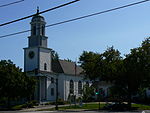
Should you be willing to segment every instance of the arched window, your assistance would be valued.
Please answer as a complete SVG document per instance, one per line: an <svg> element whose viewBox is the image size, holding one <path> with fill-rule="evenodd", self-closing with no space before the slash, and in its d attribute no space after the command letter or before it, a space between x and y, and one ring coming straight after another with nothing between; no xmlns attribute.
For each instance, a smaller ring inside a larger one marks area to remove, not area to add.
<svg viewBox="0 0 150 113"><path fill-rule="evenodd" d="M33 35L36 35L36 26L33 26Z"/></svg>
<svg viewBox="0 0 150 113"><path fill-rule="evenodd" d="M48 64L44 63L44 70L47 70L47 65Z"/></svg>
<svg viewBox="0 0 150 113"><path fill-rule="evenodd" d="M70 94L73 94L74 92L74 84L73 80L70 80Z"/></svg>
<svg viewBox="0 0 150 113"><path fill-rule="evenodd" d="M55 78L51 77L51 83L54 83L54 79Z"/></svg>
<svg viewBox="0 0 150 113"><path fill-rule="evenodd" d="M42 35L44 35L45 29L44 31L44 26L42 26Z"/></svg>
<svg viewBox="0 0 150 113"><path fill-rule="evenodd" d="M82 94L82 82L80 80L78 83L78 94Z"/></svg>

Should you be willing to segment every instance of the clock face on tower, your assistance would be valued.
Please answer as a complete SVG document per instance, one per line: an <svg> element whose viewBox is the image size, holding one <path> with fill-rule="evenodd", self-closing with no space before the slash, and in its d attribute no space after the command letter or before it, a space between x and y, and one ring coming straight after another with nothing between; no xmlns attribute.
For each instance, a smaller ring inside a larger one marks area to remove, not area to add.
<svg viewBox="0 0 150 113"><path fill-rule="evenodd" d="M28 55L30 59L34 58L35 53L32 51L30 51Z"/></svg>

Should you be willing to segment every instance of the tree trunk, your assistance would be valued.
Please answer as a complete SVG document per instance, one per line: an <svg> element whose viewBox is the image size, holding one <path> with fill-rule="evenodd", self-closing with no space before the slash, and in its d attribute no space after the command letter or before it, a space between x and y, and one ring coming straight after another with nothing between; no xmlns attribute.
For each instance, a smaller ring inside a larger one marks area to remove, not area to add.
<svg viewBox="0 0 150 113"><path fill-rule="evenodd" d="M10 98L8 96L7 101L7 107L10 108Z"/></svg>
<svg viewBox="0 0 150 113"><path fill-rule="evenodd" d="M128 105L130 110L131 108L131 99L132 101L131 96L131 92L129 88L128 93Z"/></svg>

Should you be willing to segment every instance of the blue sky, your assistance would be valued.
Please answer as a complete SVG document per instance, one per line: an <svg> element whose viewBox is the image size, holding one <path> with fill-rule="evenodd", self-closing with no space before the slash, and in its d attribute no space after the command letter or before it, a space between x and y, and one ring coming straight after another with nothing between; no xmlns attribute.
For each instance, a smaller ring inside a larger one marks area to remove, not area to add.
<svg viewBox="0 0 150 113"><path fill-rule="evenodd" d="M46 34L48 37L48 47L54 49L59 55L61 59L66 59L68 58L74 61L79 58L83 51L90 51L97 52L101 53L105 51L107 47L112 46L112 45L121 52L122 56L129 53L131 48L134 48L140 46L141 42L146 38L150 36L150 1L142 4L115 11L92 17L72 22L52 27L46 28ZM81 1L65 7L49 12L42 14L45 18L47 25L50 24L70 19L89 14L128 4L139 1L141 0L81 0ZM72 0L26 0L20 3L0 8L0 24L22 17L30 15L36 13L37 6L39 6L41 11L54 7L67 2L69 2ZM28 41L28 37L31 33L25 33L1 39L0 40L0 60L10 59L19 67L23 68L24 62L24 53L23 48L27 47ZM30 24L31 18L15 23L0 27L0 36L24 30L30 29ZM6 4L16 0L0 0L0 5Z"/></svg>

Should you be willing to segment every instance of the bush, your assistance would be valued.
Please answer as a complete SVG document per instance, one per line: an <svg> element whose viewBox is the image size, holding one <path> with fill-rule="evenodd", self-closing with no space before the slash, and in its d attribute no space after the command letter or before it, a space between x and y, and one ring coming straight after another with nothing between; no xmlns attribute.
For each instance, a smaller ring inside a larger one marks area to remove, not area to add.
<svg viewBox="0 0 150 113"><path fill-rule="evenodd" d="M35 100L28 102L24 104L18 105L13 106L12 109L15 110L19 110L23 108L32 108L34 106L38 105L37 101Z"/></svg>
<svg viewBox="0 0 150 113"><path fill-rule="evenodd" d="M22 104L20 105L16 105L11 108L11 109L15 110L19 110L23 108L27 108L27 104Z"/></svg>
<svg viewBox="0 0 150 113"><path fill-rule="evenodd" d="M35 100L31 101L26 103L26 107L31 108L31 107L39 105L37 104L39 103Z"/></svg>
<svg viewBox="0 0 150 113"><path fill-rule="evenodd" d="M70 104L68 103L70 102L66 101L62 100L64 99L58 99L57 104L60 105ZM47 105L52 104L50 105L55 105L56 103L57 102L50 102L45 105Z"/></svg>
<svg viewBox="0 0 150 113"><path fill-rule="evenodd" d="M63 99L58 99L58 105L64 105L65 103Z"/></svg>
<svg viewBox="0 0 150 113"><path fill-rule="evenodd" d="M44 105L53 105L53 102L49 102Z"/></svg>
<svg viewBox="0 0 150 113"><path fill-rule="evenodd" d="M76 99L77 104L78 103L82 101L82 98L80 97Z"/></svg>

